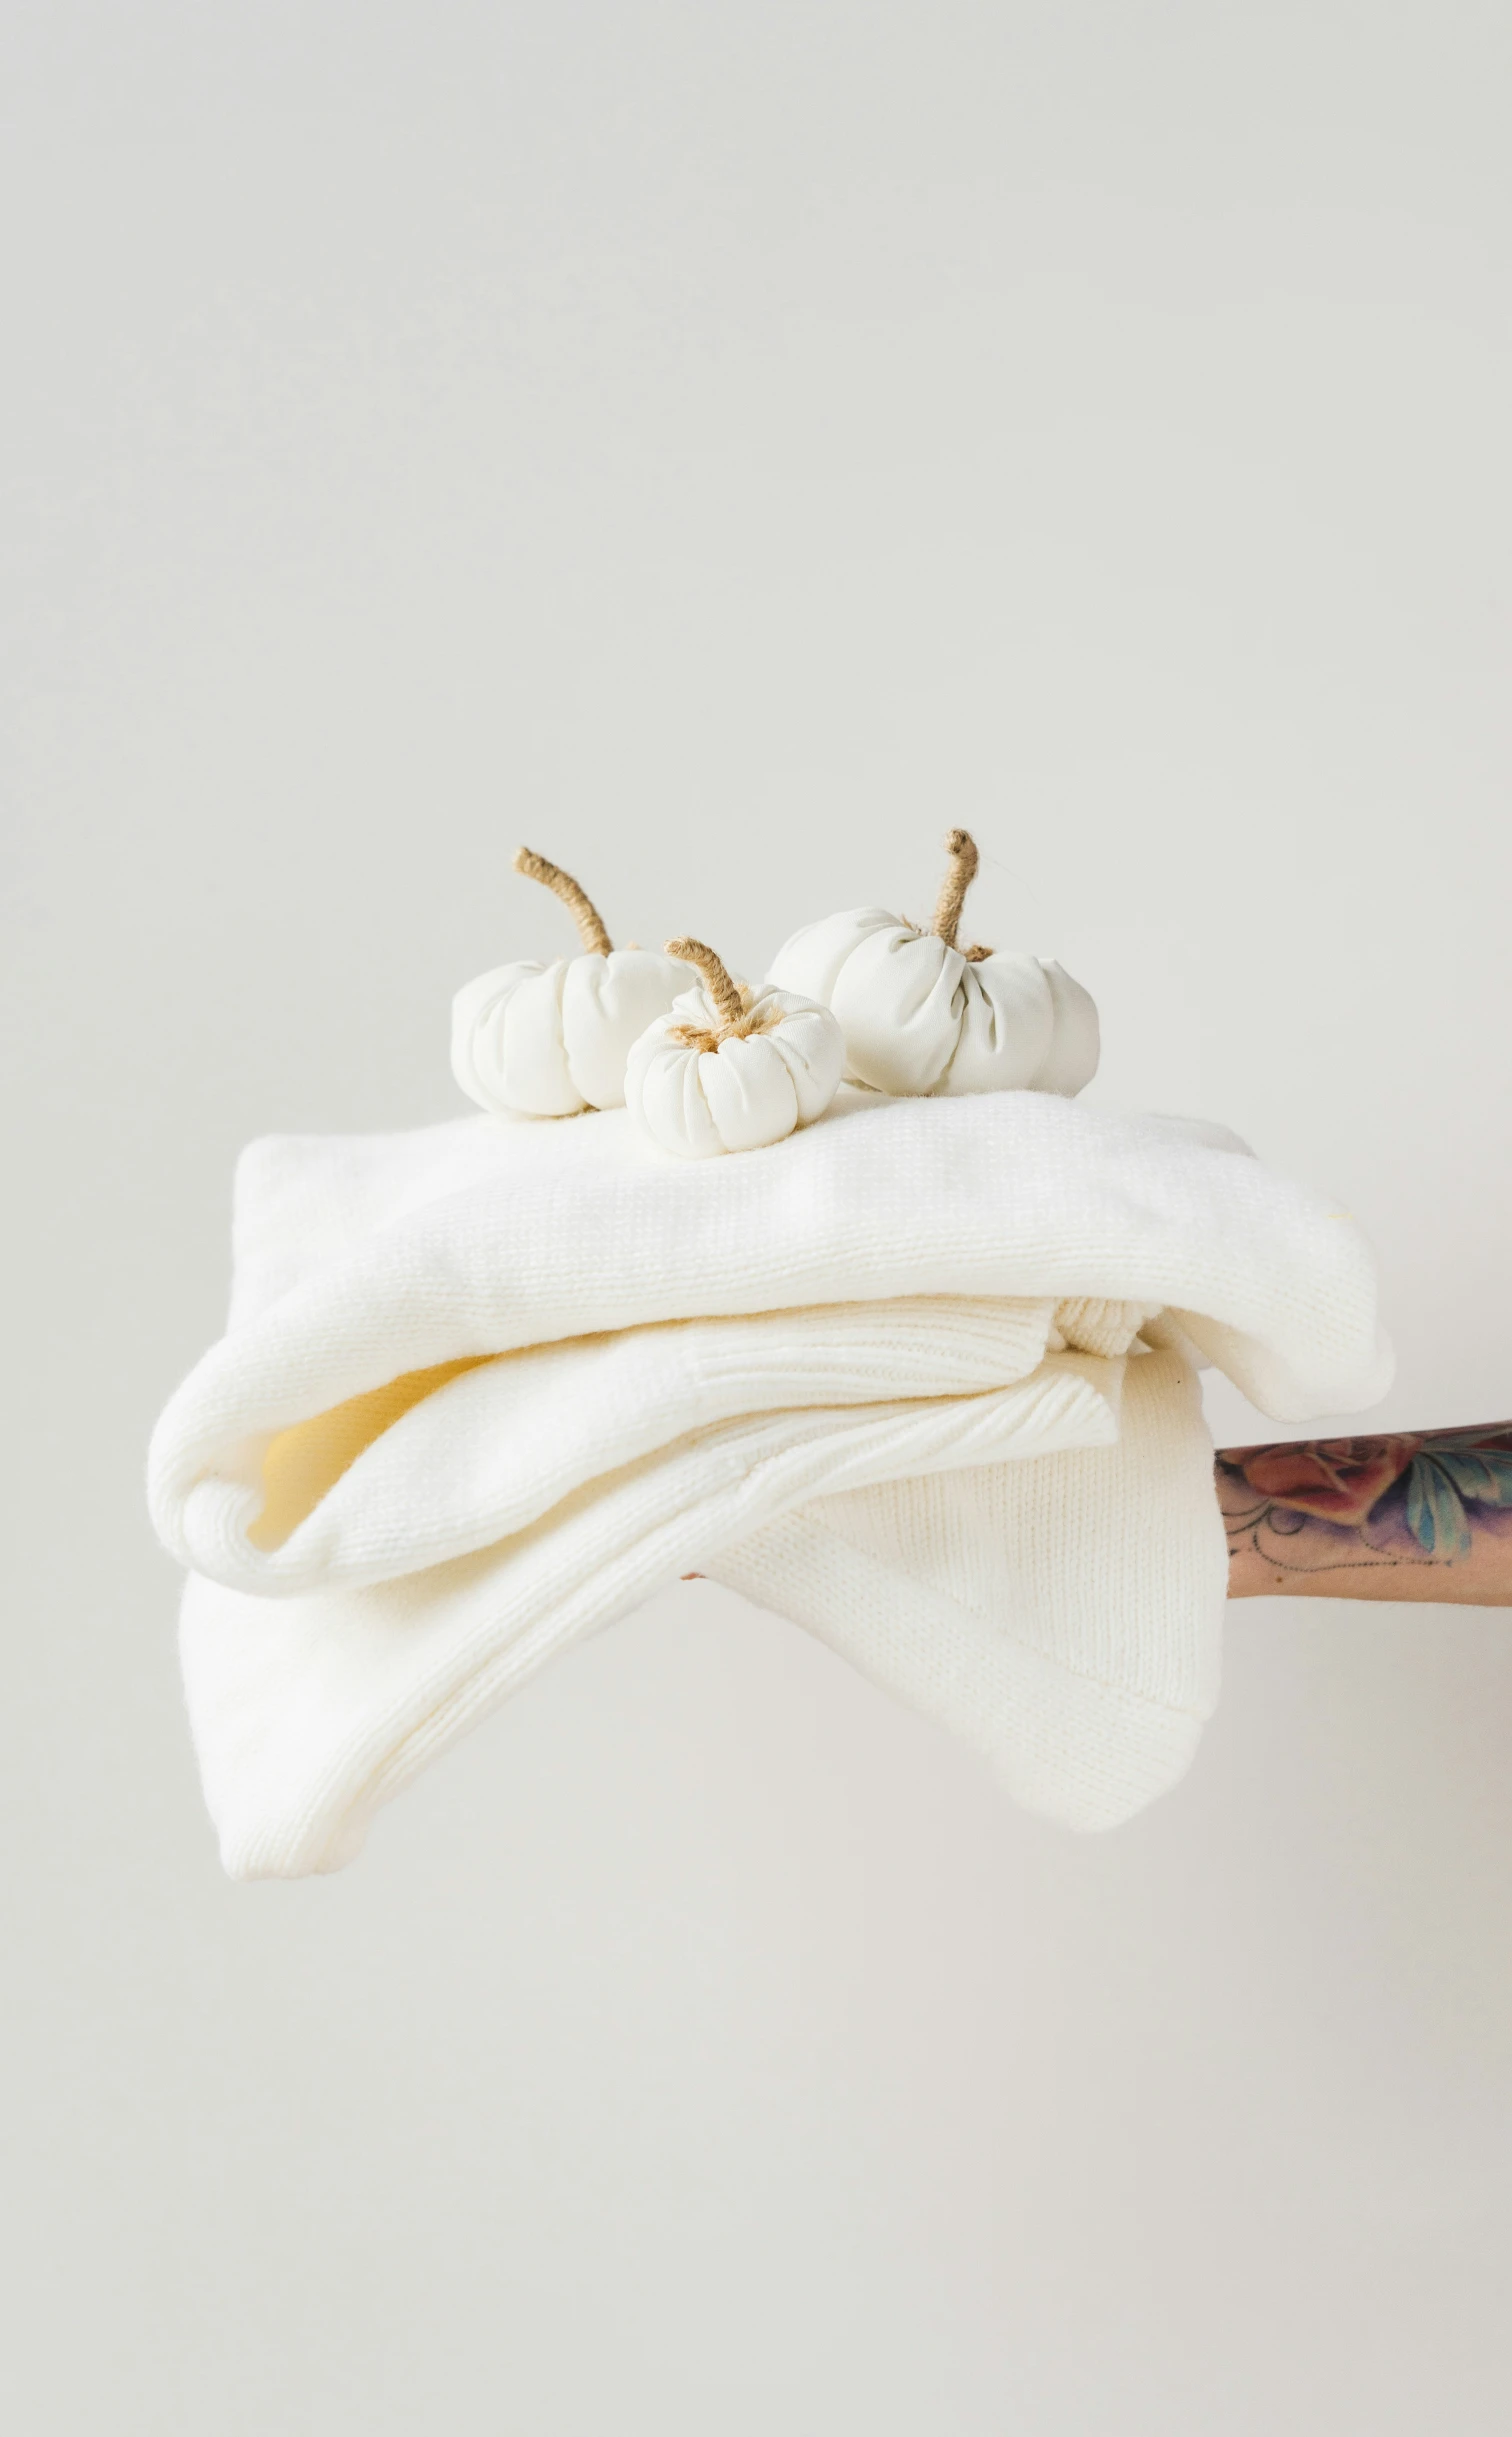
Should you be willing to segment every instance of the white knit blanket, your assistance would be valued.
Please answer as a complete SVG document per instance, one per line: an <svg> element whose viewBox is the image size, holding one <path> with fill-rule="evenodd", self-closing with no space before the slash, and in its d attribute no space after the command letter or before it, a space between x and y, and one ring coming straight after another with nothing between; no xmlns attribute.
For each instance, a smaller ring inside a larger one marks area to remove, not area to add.
<svg viewBox="0 0 1512 2437"><path fill-rule="evenodd" d="M555 1123L474 1118L398 1138L265 1141L244 1155L237 1183L232 1325L171 1402L153 1442L150 1495L160 1534L190 1569L182 1645L193 1728L227 1869L240 1876L301 1874L350 1859L378 1805L563 1644L614 1620L690 1567L717 1574L840 1647L867 1673L985 1749L1023 1800L1081 1826L1123 1818L1181 1771L1216 1692L1223 1556L1193 1367L1216 1360L1264 1410L1285 1419L1372 1402L1388 1377L1368 1253L1349 1218L1268 1173L1222 1130L1171 1119L1121 1119L1032 1093L896 1102L847 1091L826 1120L770 1150L689 1167L646 1147L620 1111Z"/></svg>

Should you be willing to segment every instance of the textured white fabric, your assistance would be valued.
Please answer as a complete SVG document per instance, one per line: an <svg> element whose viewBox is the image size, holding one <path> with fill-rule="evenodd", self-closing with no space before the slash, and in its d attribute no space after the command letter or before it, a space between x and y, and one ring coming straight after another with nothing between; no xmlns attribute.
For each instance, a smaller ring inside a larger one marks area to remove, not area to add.
<svg viewBox="0 0 1512 2437"><path fill-rule="evenodd" d="M1055 1307L1046 1299L1013 1302L944 1297L818 1307L798 1318L785 1312L658 1324L513 1351L452 1373L450 1366L318 1415L292 1432L249 1435L234 1445L191 1439L158 1469L154 1489L160 1534L181 1562L230 1587L266 1594L386 1580L487 1546L528 1526L590 1480L738 1417L977 1395L1024 1379L1044 1357ZM1127 1324L1102 1351L1122 1353L1145 1308L1119 1305Z"/></svg>
<svg viewBox="0 0 1512 2437"><path fill-rule="evenodd" d="M1271 1174L1227 1130L1188 1119L1114 1116L1048 1095L1014 1092L932 1100L886 1100L845 1087L824 1117L782 1143L735 1157L683 1164L637 1136L625 1111L593 1112L562 1124L471 1118L405 1135L348 1139L276 1138L251 1146L239 1169L232 1326L171 1403L156 1440L160 1457L187 1437L230 1445L251 1431L281 1428L407 1372L462 1358L656 1321L923 1295L1125 1298L1172 1310L1195 1346L1276 1419L1344 1408L1379 1395L1390 1361L1376 1325L1374 1264L1355 1222L1305 1188Z"/></svg>
<svg viewBox="0 0 1512 2437"><path fill-rule="evenodd" d="M844 1413L782 1414L726 1423L590 1483L534 1526L463 1559L376 1585L275 1599L253 1597L191 1574L181 1619L181 1647L191 1724L226 1869L234 1876L294 1875L341 1866L360 1846L373 1812L435 1755L569 1643L626 1615L659 1589L816 1490L1112 1439L1121 1365L1056 1355L1020 1385L967 1399L926 1399Z"/></svg>
<svg viewBox="0 0 1512 2437"><path fill-rule="evenodd" d="M1350 1220L1263 1170L1221 1130L1171 1119L1119 1119L1024 1093L904 1103L845 1092L827 1117L774 1149L689 1168L636 1139L622 1111L553 1125L471 1119L408 1137L256 1144L239 1170L232 1327L171 1403L153 1443L152 1497L159 1530L193 1568L182 1624L186 1687L208 1798L234 1875L295 1874L349 1859L379 1802L568 1640L612 1621L689 1567L717 1571L855 1655L869 1673L991 1751L1024 1800L1085 1825L1120 1817L1178 1773L1213 1693L1222 1550L1192 1378L1195 1350L1221 1361L1259 1403L1286 1415L1370 1401L1386 1383L1370 1261ZM957 1580L950 1552L964 1533L986 1571ZM1134 1430L1117 1443L1119 1396L1133 1390ZM1165 1352L1120 1352L1138 1325Z"/></svg>
<svg viewBox="0 0 1512 2437"><path fill-rule="evenodd" d="M818 1496L722 1552L705 1569L713 1577L812 1632L878 1686L949 1729L986 1756L1017 1800L1076 1829L1108 1828L1131 1816L1183 1774L1217 1698L1228 1550L1213 1490L1212 1452L1193 1366L1168 1350L1128 1364L1116 1443L1032 1462L977 1466Z"/></svg>

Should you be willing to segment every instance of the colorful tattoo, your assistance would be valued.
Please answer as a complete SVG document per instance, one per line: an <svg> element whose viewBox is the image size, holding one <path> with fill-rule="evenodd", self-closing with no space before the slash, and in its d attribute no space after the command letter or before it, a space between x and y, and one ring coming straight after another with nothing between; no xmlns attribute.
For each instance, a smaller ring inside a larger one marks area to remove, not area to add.
<svg viewBox="0 0 1512 2437"><path fill-rule="evenodd" d="M1279 1592L1474 1601L1478 1604L1512 1604L1512 1422L1463 1429L1223 1450L1217 1457L1217 1490L1229 1533L1232 1596Z"/></svg>

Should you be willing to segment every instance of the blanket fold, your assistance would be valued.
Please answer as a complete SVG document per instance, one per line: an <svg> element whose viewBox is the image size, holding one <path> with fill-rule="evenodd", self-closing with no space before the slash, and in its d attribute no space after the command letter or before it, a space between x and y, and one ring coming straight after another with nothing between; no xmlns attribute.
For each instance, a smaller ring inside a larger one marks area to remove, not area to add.
<svg viewBox="0 0 1512 2437"><path fill-rule="evenodd" d="M706 1571L823 1637L878 1683L986 1751L1021 1800L1079 1826L1111 1825L1179 1775L1216 1693L1224 1556L1194 1369L1212 1360L1277 1419L1371 1403L1390 1376L1369 1253L1349 1217L1265 1170L1224 1130L1182 1119L1116 1117L1028 1092L900 1102L846 1089L826 1119L772 1149L690 1167L655 1153L617 1110L554 1123L471 1118L406 1136L254 1144L238 1170L231 1325L169 1404L152 1443L148 1489L159 1534L190 1571L181 1636L191 1721L227 1868L237 1875L293 1875L349 1860L381 1802L558 1649L626 1614L679 1573Z"/></svg>

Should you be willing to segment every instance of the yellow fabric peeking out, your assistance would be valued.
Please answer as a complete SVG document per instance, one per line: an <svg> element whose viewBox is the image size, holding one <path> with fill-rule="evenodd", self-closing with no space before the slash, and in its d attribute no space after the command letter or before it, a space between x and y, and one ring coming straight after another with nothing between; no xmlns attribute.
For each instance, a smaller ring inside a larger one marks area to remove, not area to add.
<svg viewBox="0 0 1512 2437"><path fill-rule="evenodd" d="M412 1408L462 1374L498 1356L464 1357L405 1374L276 1435L268 1448L263 1463L264 1508L247 1535L252 1545L267 1552L280 1548L360 1455ZM1113 1356L1125 1352L1151 1306L1083 1297L1060 1302L1054 1312L1058 1342L1075 1349Z"/></svg>
<svg viewBox="0 0 1512 2437"><path fill-rule="evenodd" d="M460 1358L409 1373L277 1434L268 1448L263 1463L264 1508L247 1537L260 1550L278 1549L364 1451L415 1406L459 1376L493 1357Z"/></svg>

